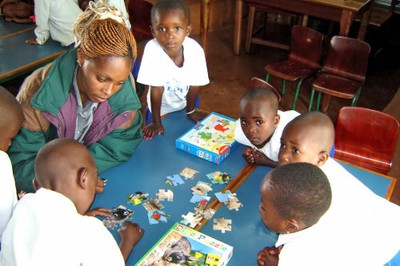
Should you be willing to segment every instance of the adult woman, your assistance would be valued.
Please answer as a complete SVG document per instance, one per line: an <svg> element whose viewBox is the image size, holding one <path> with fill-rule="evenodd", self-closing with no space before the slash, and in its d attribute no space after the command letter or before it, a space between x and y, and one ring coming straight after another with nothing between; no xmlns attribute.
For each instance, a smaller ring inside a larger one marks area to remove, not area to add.
<svg viewBox="0 0 400 266"><path fill-rule="evenodd" d="M32 191L33 167L35 157L39 149L46 143L55 138L72 138L86 145L94 158L99 172L103 172L109 168L129 159L142 137L140 126L142 121L140 111L140 104L134 88L134 80L130 73L133 63L136 58L136 42L128 28L123 24L123 20L114 9L101 1L96 4L91 3L88 9L78 17L73 29L76 40L75 48L67 51L52 63L33 72L24 82L17 97L24 111L25 121L21 130L14 140L9 152L13 165L17 189L28 191Z"/></svg>

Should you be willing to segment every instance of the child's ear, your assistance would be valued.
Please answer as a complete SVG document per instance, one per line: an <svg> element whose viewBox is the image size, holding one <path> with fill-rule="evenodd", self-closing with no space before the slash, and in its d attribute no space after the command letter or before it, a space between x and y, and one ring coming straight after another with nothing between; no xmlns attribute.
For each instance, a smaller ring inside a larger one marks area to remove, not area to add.
<svg viewBox="0 0 400 266"><path fill-rule="evenodd" d="M150 25L150 28L153 38L155 38L154 28Z"/></svg>
<svg viewBox="0 0 400 266"><path fill-rule="evenodd" d="M297 220L292 218L288 219L287 222L286 229L287 233L292 233L296 232L300 230L300 226Z"/></svg>
<svg viewBox="0 0 400 266"><path fill-rule="evenodd" d="M329 157L329 153L325 151L321 151L318 156L317 166L320 167L327 161Z"/></svg>
<svg viewBox="0 0 400 266"><path fill-rule="evenodd" d="M81 189L86 189L88 186L88 172L87 168L83 167L78 170L78 176L77 180L79 187L83 188Z"/></svg>
<svg viewBox="0 0 400 266"><path fill-rule="evenodd" d="M40 189L40 186L35 177L32 181L33 185L33 186L35 190L36 191Z"/></svg>
<svg viewBox="0 0 400 266"><path fill-rule="evenodd" d="M192 28L190 24L188 27L187 25L186 32L186 36L189 36L189 33L190 35Z"/></svg>
<svg viewBox="0 0 400 266"><path fill-rule="evenodd" d="M274 122L274 126L276 129L280 121L280 116L278 113L275 117Z"/></svg>

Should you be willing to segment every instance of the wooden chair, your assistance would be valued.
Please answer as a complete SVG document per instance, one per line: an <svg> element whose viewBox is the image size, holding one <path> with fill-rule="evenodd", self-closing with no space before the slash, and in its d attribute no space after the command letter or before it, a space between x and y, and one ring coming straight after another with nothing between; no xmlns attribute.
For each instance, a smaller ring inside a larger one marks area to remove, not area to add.
<svg viewBox="0 0 400 266"><path fill-rule="evenodd" d="M274 92L276 95L278 99L278 102L281 102L281 97L280 93L276 90L276 88L272 86L272 85L265 81L257 77L252 77L250 81L250 85L249 86L250 89L261 88L265 88Z"/></svg>
<svg viewBox="0 0 400 266"><path fill-rule="evenodd" d="M352 100L351 106L356 106L363 85L365 81L368 67L368 61L371 48L369 44L363 41L353 38L341 36L333 36L330 43L326 60L321 70L318 74L312 85L312 89L309 106L309 112L312 108L315 91L318 91L316 110L319 110L321 97L321 93L324 93L323 111L327 112L331 96Z"/></svg>
<svg viewBox="0 0 400 266"><path fill-rule="evenodd" d="M265 65L266 77L266 81L269 82L269 76L272 75L281 79L282 79L282 95L285 95L286 85L286 81L297 82L296 90L292 106L292 109L295 109L301 85L303 80L315 74L321 67L321 62L323 42L323 34L311 28L298 25L294 25L292 29L291 35L290 52L287 60L286 60Z"/></svg>
<svg viewBox="0 0 400 266"><path fill-rule="evenodd" d="M139 43L153 38L150 27L151 23L151 9L153 5L151 2L144 0L129 0L128 9L129 19L132 26L132 32L135 38L137 43Z"/></svg>
<svg viewBox="0 0 400 266"><path fill-rule="evenodd" d="M396 141L398 136L399 126L399 122L391 115L378 111L366 108L358 107L341 107L338 115L335 132L335 158L381 173L387 174L391 167L396 145Z"/></svg>

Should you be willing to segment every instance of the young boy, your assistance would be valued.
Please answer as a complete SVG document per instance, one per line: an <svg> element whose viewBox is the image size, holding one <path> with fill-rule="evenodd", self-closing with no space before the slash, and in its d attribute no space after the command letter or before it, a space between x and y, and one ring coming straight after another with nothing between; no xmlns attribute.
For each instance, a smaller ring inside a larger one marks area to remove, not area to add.
<svg viewBox="0 0 400 266"><path fill-rule="evenodd" d="M330 205L332 196L329 182L323 172L317 167L311 164L305 163L295 163L277 167L268 173L262 182L261 189L261 203L259 208L262 219L264 223L271 231L285 235L289 235L301 234L306 237L314 232L318 232L319 228L318 222L321 217L328 209ZM285 264L284 258L278 258L281 248L268 247L258 254L258 265L278 265L278 260L280 265L313 265L299 263L289 264ZM293 247L289 245L282 249L282 254ZM323 263L319 265L327 265Z"/></svg>
<svg viewBox="0 0 400 266"><path fill-rule="evenodd" d="M321 260L323 265L342 265L344 261L346 265L383 265L391 260L400 251L400 226L400 207L375 194L347 171L337 162L328 156L334 141L334 125L328 116L319 112L309 112L299 116L290 122L283 131L279 159L280 166L296 162L306 162L319 166L328 178L332 192L332 202L330 208L321 219L324 223L326 230L317 234L309 236L307 244L314 242L312 254L306 252L312 247L306 244L298 244L296 249L280 254L280 260L283 255L286 260L294 260L301 266L300 258L308 265L321 265ZM301 243L301 239L292 236L288 237L283 236L278 239L276 246L285 245L282 251L291 243ZM342 248L335 252L335 248L348 245L350 243L351 247ZM304 254L301 258L295 254Z"/></svg>
<svg viewBox="0 0 400 266"><path fill-rule="evenodd" d="M24 120L22 110L18 102L14 96L4 88L0 86L0 167L1 171L0 178L0 244L3 232L12 215L15 206L17 202L17 196L15 184L11 162L6 152L11 144L13 137L17 134L21 127Z"/></svg>
<svg viewBox="0 0 400 266"><path fill-rule="evenodd" d="M204 51L196 41L188 37L191 31L190 16L189 8L183 0L159 0L153 6L151 12L151 28L154 39L150 41L146 44L141 63L138 78L138 82L149 86L149 91L147 95L147 100L148 106L152 113L152 121L143 129L144 139L152 139L155 134L163 134L164 130L161 119L162 115L166 114L186 108L188 118L197 122L207 115L195 109L195 103L200 87L209 83L208 73Z"/></svg>
<svg viewBox="0 0 400 266"><path fill-rule="evenodd" d="M74 140L64 138L54 140L48 143L39 151L35 163L35 183L36 193L25 195L16 206L14 213L3 235L3 245L0 254L0 265L124 265L132 249L142 237L143 232L137 224L127 223L125 229L120 231L121 241L119 249L113 237L101 221L94 217L84 216L94 198L97 181L97 171L95 162L85 146Z"/></svg>
<svg viewBox="0 0 400 266"><path fill-rule="evenodd" d="M240 118L236 121L235 136L236 140L240 143L247 146L243 152L243 156L248 163L254 163L260 165L265 165L274 167L277 166L279 149L280 145L280 140L283 129L289 121L300 114L294 110L283 112L278 110L279 104L277 95L269 89L261 88L249 89L242 97L240 103L239 112Z"/></svg>

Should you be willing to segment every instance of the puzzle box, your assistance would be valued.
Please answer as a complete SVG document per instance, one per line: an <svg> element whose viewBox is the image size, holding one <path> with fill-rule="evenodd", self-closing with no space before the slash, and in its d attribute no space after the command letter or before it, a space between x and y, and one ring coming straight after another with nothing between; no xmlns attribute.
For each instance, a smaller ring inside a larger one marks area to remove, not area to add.
<svg viewBox="0 0 400 266"><path fill-rule="evenodd" d="M220 164L230 153L237 145L234 135L235 129L235 120L220 114L213 112L176 140L176 148L187 152L191 154L217 164Z"/></svg>
<svg viewBox="0 0 400 266"><path fill-rule="evenodd" d="M167 263L171 263L174 265L185 265L208 266L226 266L232 255L233 247L186 226L176 222L168 231L139 261L136 266L166 265Z"/></svg>

